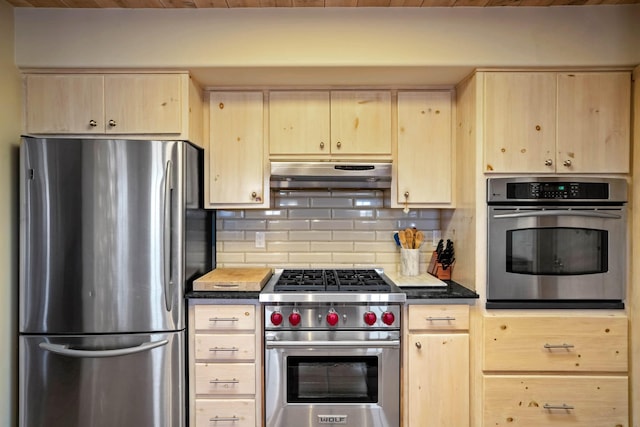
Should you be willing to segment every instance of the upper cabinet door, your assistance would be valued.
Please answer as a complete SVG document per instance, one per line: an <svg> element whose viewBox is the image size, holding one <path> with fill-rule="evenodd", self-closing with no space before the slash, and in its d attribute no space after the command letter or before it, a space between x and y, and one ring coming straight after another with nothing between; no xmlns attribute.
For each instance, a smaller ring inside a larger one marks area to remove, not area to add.
<svg viewBox="0 0 640 427"><path fill-rule="evenodd" d="M267 199L264 194L265 179L264 168L264 109L262 92L210 92L210 135L208 155L208 173L209 197L208 206L213 207L261 207Z"/></svg>
<svg viewBox="0 0 640 427"><path fill-rule="evenodd" d="M104 116L104 78L100 75L39 75L26 76L26 133L33 134L80 134L103 133L105 129Z"/></svg>
<svg viewBox="0 0 640 427"><path fill-rule="evenodd" d="M345 154L391 154L391 96L390 91L331 91L331 152L336 155Z"/></svg>
<svg viewBox="0 0 640 427"><path fill-rule="evenodd" d="M630 166L631 87L631 77L629 72L586 72L582 73L558 73L558 109L557 172L562 173L628 173Z"/></svg>
<svg viewBox="0 0 640 427"><path fill-rule="evenodd" d="M485 75L484 96L484 140L485 172L501 172L524 173L553 172L555 168L556 114L556 73L550 72L487 72Z"/></svg>
<svg viewBox="0 0 640 427"><path fill-rule="evenodd" d="M105 92L106 132L112 134L180 134L182 130L181 119L182 104L181 95L181 77L177 74L141 74L121 75L115 74L105 76Z"/></svg>
<svg viewBox="0 0 640 427"><path fill-rule="evenodd" d="M270 130L269 151L271 155L290 154L330 154L330 97L328 91L274 91L269 93L269 114Z"/></svg>
<svg viewBox="0 0 640 427"><path fill-rule="evenodd" d="M398 144L396 169L397 173L397 205L406 203L411 206L423 204L448 204L452 202L453 158L452 127L452 96L450 91L422 91L418 92L398 92Z"/></svg>

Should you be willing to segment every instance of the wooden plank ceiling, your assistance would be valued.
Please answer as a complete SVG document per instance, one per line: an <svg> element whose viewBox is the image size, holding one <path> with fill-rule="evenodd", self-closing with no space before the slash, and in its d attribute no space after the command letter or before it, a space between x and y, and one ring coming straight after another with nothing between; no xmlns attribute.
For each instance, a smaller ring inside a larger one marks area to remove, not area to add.
<svg viewBox="0 0 640 427"><path fill-rule="evenodd" d="M222 8L256 8L279 7L466 7L519 6L540 6L626 4L639 4L640 0L6 0L15 7L81 8Z"/></svg>

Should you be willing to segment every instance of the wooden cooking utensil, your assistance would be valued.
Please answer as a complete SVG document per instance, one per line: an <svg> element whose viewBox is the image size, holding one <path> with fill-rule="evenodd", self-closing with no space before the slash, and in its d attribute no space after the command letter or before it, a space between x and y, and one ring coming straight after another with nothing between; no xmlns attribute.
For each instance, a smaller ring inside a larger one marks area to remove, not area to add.
<svg viewBox="0 0 640 427"><path fill-rule="evenodd" d="M408 248L407 244L408 244L405 231L403 230L399 230L398 233L398 235L401 247L404 248Z"/></svg>
<svg viewBox="0 0 640 427"><path fill-rule="evenodd" d="M415 238L414 230L411 228L406 228L405 231L405 235L407 243L407 248L411 249L415 248L414 244Z"/></svg>
<svg viewBox="0 0 640 427"><path fill-rule="evenodd" d="M423 232L421 231L417 231L415 235L415 237L414 248L419 249L422 244L424 240L425 237Z"/></svg>

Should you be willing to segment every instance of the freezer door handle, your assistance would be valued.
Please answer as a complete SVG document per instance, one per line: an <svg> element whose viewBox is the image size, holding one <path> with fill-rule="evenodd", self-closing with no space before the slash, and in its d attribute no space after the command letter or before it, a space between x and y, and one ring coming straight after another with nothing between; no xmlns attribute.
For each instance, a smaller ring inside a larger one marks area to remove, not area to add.
<svg viewBox="0 0 640 427"><path fill-rule="evenodd" d="M169 341L165 339L159 341L143 343L137 346L132 347L108 350L78 350L69 348L69 346L64 344L55 344L43 342L38 345L44 350L64 356L82 358L98 358L124 356L146 351L166 345Z"/></svg>
<svg viewBox="0 0 640 427"><path fill-rule="evenodd" d="M165 174L164 197L164 220L163 253L163 262L165 302L167 311L171 311L173 303L172 258L172 234L173 230L172 217L173 194L172 175L172 162L167 160Z"/></svg>

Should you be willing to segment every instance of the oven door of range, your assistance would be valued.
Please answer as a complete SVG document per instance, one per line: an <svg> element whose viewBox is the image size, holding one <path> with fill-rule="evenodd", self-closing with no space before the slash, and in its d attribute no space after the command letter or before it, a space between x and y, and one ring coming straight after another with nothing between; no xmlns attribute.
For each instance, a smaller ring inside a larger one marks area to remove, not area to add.
<svg viewBox="0 0 640 427"><path fill-rule="evenodd" d="M400 417L400 346L399 331L280 331L266 333L265 344L265 409L266 425L270 427L313 427L345 425L355 427L399 427Z"/></svg>
<svg viewBox="0 0 640 427"><path fill-rule="evenodd" d="M526 207L488 206L488 263L487 296L488 301L508 300L622 300L624 296L626 261L626 210L625 206L573 207Z"/></svg>

